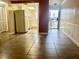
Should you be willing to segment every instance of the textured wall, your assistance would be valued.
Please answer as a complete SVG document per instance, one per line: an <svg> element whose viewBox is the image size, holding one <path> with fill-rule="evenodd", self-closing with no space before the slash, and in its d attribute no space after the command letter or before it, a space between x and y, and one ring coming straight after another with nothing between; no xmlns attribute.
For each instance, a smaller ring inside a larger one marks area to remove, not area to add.
<svg viewBox="0 0 79 59"><path fill-rule="evenodd" d="M79 35L78 37L79 33L79 2L78 4L79 1L77 0L68 0L62 5L61 16L61 30L72 39L75 43L79 45Z"/></svg>

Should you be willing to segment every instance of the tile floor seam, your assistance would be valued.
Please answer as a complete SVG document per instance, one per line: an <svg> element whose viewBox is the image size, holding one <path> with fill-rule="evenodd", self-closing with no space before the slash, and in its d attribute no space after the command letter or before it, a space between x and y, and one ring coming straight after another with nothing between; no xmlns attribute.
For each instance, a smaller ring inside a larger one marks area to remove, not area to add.
<svg viewBox="0 0 79 59"><path fill-rule="evenodd" d="M11 41L16 38L14 36L13 38L9 38L9 41ZM8 40L4 42L5 44L2 44L1 47L4 46L8 41ZM27 35L29 33L28 31ZM29 37L31 35L30 33ZM17 35L16 37L18 37ZM10 33L10 35L11 35L11 34Z"/></svg>
<svg viewBox="0 0 79 59"><path fill-rule="evenodd" d="M48 45L47 47L51 46L50 47L53 47L50 45L53 45L54 48L52 49L50 51L50 48L48 49L49 48L45 48L46 51L44 51L44 49L43 50L45 53L41 53L43 54L42 56L38 55L38 53L39 52L43 51L41 49L40 51L36 52L38 50L33 51L35 50L32 50L33 47L36 40L38 40L46 42L46 39L45 38L46 36L42 36L44 37L45 40L41 40L44 39L42 37L39 39L35 39L40 37L36 36L37 35L39 34L35 33L37 32L30 32L25 34L17 35L12 35L14 36L8 35L5 37L5 35L6 34L2 35L2 39L4 40L6 38L8 41L5 43L7 44L1 43L5 45L3 46L0 46L0 49L4 49L3 50L2 52L2 50L0 50L2 53L0 53L1 54L3 53L4 55L5 56L5 52L4 51L8 51L6 52L8 53L11 51L7 50L9 49L15 54L13 54L15 58L10 58L12 59L24 59L24 57L29 57L25 59L79 59L79 52L78 54L79 50L76 45L75 47L75 44L70 42L72 41L68 38L66 37L68 36L64 35L60 32L60 34L58 31L54 31L49 33L49 38L48 36L47 43L48 41L50 43L49 46L48 43L47 44ZM29 54L31 50L35 53L37 53L37 54L36 55L32 54L32 55ZM43 43L40 43L44 48L45 46L46 45L44 42L44 46L42 44ZM37 57L41 57L39 58L33 58L32 56ZM22 38L20 40L15 37ZM9 58L11 55L10 54L6 54L7 55L9 55ZM52 35L56 35L57 36L52 36ZM12 45L10 45L11 43L12 41ZM47 55L45 56L43 55L45 54ZM2 56L0 54L0 56L1 58ZM1 41L1 42L5 42L3 41ZM39 35L40 36L41 36L43 35ZM9 38L10 40L7 39ZM17 43L15 42L18 41ZM5 49L6 47L7 49ZM34 34L31 34L32 33ZM67 40L69 41L66 41ZM54 52L53 50L54 49ZM66 56L68 57L65 57Z"/></svg>
<svg viewBox="0 0 79 59"><path fill-rule="evenodd" d="M55 47L57 58L58 59L59 59L58 56L58 55L56 47L55 42L52 40Z"/></svg>
<svg viewBox="0 0 79 59"><path fill-rule="evenodd" d="M32 45L28 51L26 55L26 56L30 54L29 53L34 44L34 43L33 41Z"/></svg>

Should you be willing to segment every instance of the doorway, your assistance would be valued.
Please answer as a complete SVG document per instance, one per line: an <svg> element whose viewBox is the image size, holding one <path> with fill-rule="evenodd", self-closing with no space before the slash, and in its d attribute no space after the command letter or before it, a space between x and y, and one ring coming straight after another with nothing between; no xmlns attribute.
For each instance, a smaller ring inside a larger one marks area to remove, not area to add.
<svg viewBox="0 0 79 59"><path fill-rule="evenodd" d="M50 7L49 10L49 26L48 24L49 28L49 31L53 29L59 29L60 21L60 7L57 3L53 3L55 4L48 6Z"/></svg>
<svg viewBox="0 0 79 59"><path fill-rule="evenodd" d="M30 31L31 30L37 31L38 33L39 25L39 15L38 17L39 11L38 12L39 8L39 3L26 3L28 4L24 3L19 3L21 4L11 4L9 7L9 11L11 11L9 14L9 15L13 14L15 14L10 17L14 19L12 20L10 19L9 23L10 27L9 29L11 30L10 31L11 32L12 31L12 32L21 33L26 33ZM11 21L15 21L14 22L13 25L10 25ZM13 29L10 29L11 28L13 27L15 29L13 32L12 30ZM10 13L11 13L12 14L10 14Z"/></svg>

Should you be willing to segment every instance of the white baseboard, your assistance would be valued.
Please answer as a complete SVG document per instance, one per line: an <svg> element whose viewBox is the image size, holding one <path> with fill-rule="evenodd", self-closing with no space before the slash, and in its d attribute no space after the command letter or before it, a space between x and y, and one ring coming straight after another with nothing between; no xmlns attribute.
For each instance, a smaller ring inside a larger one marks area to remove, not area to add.
<svg viewBox="0 0 79 59"><path fill-rule="evenodd" d="M10 32L12 33L8 33L10 34L14 34L14 32Z"/></svg>
<svg viewBox="0 0 79 59"><path fill-rule="evenodd" d="M65 35L69 37L72 41L74 43L79 47L79 43L75 40L68 34L66 32L62 31Z"/></svg>
<svg viewBox="0 0 79 59"><path fill-rule="evenodd" d="M40 34L42 34L47 35L48 33L41 32Z"/></svg>

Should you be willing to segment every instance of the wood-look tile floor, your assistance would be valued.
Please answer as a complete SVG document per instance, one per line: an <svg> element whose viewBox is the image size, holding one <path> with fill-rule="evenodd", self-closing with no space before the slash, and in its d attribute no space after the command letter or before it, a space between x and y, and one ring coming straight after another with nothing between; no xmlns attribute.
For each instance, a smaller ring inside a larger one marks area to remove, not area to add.
<svg viewBox="0 0 79 59"><path fill-rule="evenodd" d="M60 31L56 30L53 30L49 32L48 35L46 35L38 34L38 33L34 31L30 31L29 33L23 34L11 35L7 33L0 34L0 59L79 59L79 47L78 47L65 35Z"/></svg>

